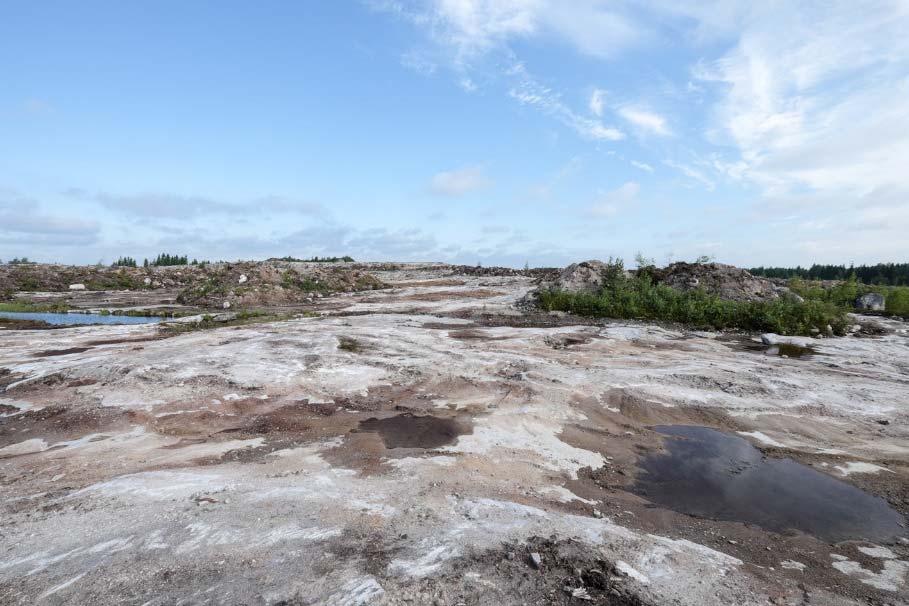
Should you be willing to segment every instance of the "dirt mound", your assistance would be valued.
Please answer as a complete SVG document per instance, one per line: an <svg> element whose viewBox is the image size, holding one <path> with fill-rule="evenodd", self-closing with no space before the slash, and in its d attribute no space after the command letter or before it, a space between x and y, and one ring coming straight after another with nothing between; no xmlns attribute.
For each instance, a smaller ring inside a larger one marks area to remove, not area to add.
<svg viewBox="0 0 909 606"><path fill-rule="evenodd" d="M702 289L709 293L724 299L739 301L760 301L775 300L784 297L796 297L787 288L776 285L768 279L756 277L746 270L730 265L715 263L694 263L678 262L661 269L654 269L653 273L655 280L673 288L684 291L698 289Z"/></svg>
<svg viewBox="0 0 909 606"><path fill-rule="evenodd" d="M231 264L220 264L205 275L203 280L185 288L178 294L178 303L206 307L219 307L284 305L304 303L334 292L348 292L386 288L385 284L369 272L341 266L317 266L312 264L271 262L267 263L244 262Z"/></svg>
<svg viewBox="0 0 909 606"><path fill-rule="evenodd" d="M50 264L0 265L0 296L10 296L16 292L68 292L73 285L83 285L85 290L137 290L180 289L178 300L182 304L212 307L262 305L279 305L300 303L328 293L378 289L386 286L371 273L345 265L330 265L288 262L250 262L245 262L139 268L95 266L73 266Z"/></svg>
<svg viewBox="0 0 909 606"><path fill-rule="evenodd" d="M594 293L598 292L609 278L610 274L617 266L608 264L598 260L589 260L569 265L561 270L558 275L543 284L543 288L573 292L583 292Z"/></svg>

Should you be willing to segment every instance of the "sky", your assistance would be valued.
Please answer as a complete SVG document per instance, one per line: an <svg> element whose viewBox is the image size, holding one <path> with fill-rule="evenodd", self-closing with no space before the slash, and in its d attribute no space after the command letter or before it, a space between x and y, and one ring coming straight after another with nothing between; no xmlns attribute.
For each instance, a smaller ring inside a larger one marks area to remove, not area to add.
<svg viewBox="0 0 909 606"><path fill-rule="evenodd" d="M0 3L0 257L72 263L111 262L125 254L139 259L165 252L210 260L348 254L359 260L442 261L483 265L550 266L586 259L643 255L661 264L705 255L741 266L908 261L909 252L909 1L807 1L436 0L264 1L34 2Z"/></svg>

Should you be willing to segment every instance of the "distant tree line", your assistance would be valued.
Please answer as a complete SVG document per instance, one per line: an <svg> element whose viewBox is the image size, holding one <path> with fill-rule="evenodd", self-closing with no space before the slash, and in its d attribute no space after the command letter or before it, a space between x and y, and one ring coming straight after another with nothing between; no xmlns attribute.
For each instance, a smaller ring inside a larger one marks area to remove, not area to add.
<svg viewBox="0 0 909 606"><path fill-rule="evenodd" d="M20 258L16 257L9 260L8 259L7 264L13 265L22 264L35 264L36 262L30 260L26 257L22 257Z"/></svg>
<svg viewBox="0 0 909 606"><path fill-rule="evenodd" d="M188 265L190 262L186 255L173 255L165 253L161 253L154 259L150 263L148 259L144 259L143 267L156 266L169 266ZM194 258L191 263L192 265L197 265L198 261Z"/></svg>
<svg viewBox="0 0 909 606"><path fill-rule="evenodd" d="M909 263L882 263L874 265L863 265L855 266L815 264L808 268L798 266L793 268L775 267L756 267L749 270L752 274L770 278L797 278L813 280L845 280L853 277L858 281L865 284L878 285L901 286L909 285Z"/></svg>
<svg viewBox="0 0 909 606"><path fill-rule="evenodd" d="M135 259L127 256L128 257L122 257L118 258L116 262L112 265L115 267L131 267L133 268L137 267L137 263Z"/></svg>
<svg viewBox="0 0 909 606"><path fill-rule="evenodd" d="M321 257L315 256L308 259L302 259L289 256L278 258L275 260L290 262L320 262L324 263L347 262L355 262L352 257L346 255L342 257L332 256L334 257Z"/></svg>

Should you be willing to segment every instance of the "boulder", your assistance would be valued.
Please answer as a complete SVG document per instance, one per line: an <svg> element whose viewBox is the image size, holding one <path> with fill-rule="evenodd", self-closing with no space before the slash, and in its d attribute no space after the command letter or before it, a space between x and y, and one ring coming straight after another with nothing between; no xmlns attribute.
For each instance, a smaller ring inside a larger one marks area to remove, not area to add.
<svg viewBox="0 0 909 606"><path fill-rule="evenodd" d="M855 300L854 304L855 310L874 311L884 311L886 306L884 296L878 293L867 293L860 296Z"/></svg>
<svg viewBox="0 0 909 606"><path fill-rule="evenodd" d="M78 291L86 290L86 286L84 284L78 283L76 284L70 284L69 286L69 290Z"/></svg>

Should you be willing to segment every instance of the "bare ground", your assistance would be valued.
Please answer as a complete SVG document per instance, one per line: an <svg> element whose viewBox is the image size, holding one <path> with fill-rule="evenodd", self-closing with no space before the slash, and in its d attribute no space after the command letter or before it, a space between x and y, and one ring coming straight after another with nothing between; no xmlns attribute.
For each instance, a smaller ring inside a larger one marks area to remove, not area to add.
<svg viewBox="0 0 909 606"><path fill-rule="evenodd" d="M697 518L656 506L633 489L641 458L661 451L665 440L650 428L662 424L690 424L739 433L770 457L788 457L879 496L904 515L909 513L909 341L905 323L890 322L891 334L879 337L814 340L811 355L796 360L748 349L749 339L644 324L593 322L523 310L515 305L532 286L530 276L457 274L444 266L399 266L375 274L393 289L327 297L311 305L321 316L168 335L153 326L93 326L44 331L2 329L0 336L0 603L254 604L904 604L909 590L909 545L904 535L885 545L856 540L832 545L806 534L772 532L740 522Z"/></svg>

